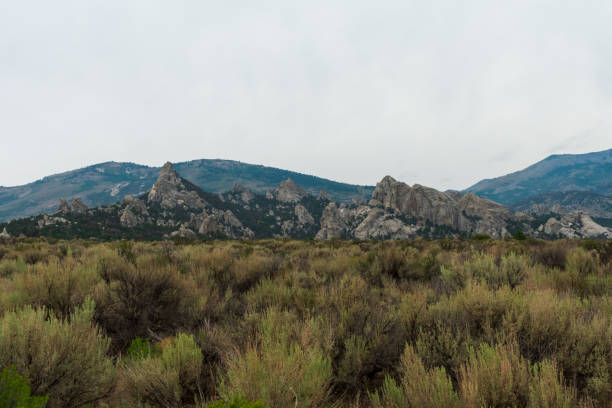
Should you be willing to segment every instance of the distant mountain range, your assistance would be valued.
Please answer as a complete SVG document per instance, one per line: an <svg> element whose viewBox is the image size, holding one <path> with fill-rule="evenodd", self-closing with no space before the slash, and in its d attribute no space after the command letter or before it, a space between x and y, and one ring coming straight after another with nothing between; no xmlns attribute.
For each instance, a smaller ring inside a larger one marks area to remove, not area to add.
<svg viewBox="0 0 612 408"><path fill-rule="evenodd" d="M583 211L607 225L612 225L612 149L600 152L573 155L569 154L551 156L523 170L493 179L486 179L465 190L461 194L470 192L487 199L502 204L512 210L537 216L553 213L563 215L576 211ZM130 163L106 162L67 172L50 176L26 185L14 187L0 187L0 222L45 213L50 214L56 212L59 200L80 197L82 202L91 208L120 202L126 195L139 196L151 189L158 176L160 168ZM174 164L174 168L184 178L205 192L220 193L231 191L235 184L259 194L264 194L276 188L284 180L291 179L311 195L316 196L323 190L328 198L341 204L364 203L372 197L375 187L347 184L286 170L228 160L203 159ZM452 196L456 193L449 190L446 195Z"/></svg>
<svg viewBox="0 0 612 408"><path fill-rule="evenodd" d="M49 176L29 184L13 187L0 187L0 221L13 219L43 213L54 213L61 198L80 197L87 206L94 207L120 202L127 194L137 196L151 189L160 171L160 167L150 167L132 163L106 162L67 172ZM331 198L340 202L362 201L369 199L374 189L374 186L360 186L337 182L322 178L286 170L228 160L203 159L174 164L177 171L184 177L205 191L219 193L231 190L234 184L239 184L258 193L264 193L277 187L281 181L290 178L311 194L316 195L323 189Z"/></svg>
<svg viewBox="0 0 612 408"><path fill-rule="evenodd" d="M464 236L485 235L498 238L527 235L544 238L566 237L571 238L612 238L612 229L597 223L586 213L552 214L546 208L535 215L513 212L504 206L471 193L450 192L446 193L417 184L410 186L389 176L384 177L376 186L368 202L352 203L340 203L330 198L327 193L311 194L290 179L281 181L279 186L262 194L236 183L230 191L222 193L207 192L180 175L171 163L166 163L160 171L156 181L148 191L137 196L127 195L118 203L90 208L79 198L72 198L70 203L62 198L53 215L41 214L0 223L0 239L4 240L16 236L42 236L66 239L81 238L93 238L109 240L122 238L145 240L175 238L181 239L208 238L260 238L375 239L403 239L419 237L436 238L451 236Z"/></svg>
<svg viewBox="0 0 612 408"><path fill-rule="evenodd" d="M551 209L555 206L555 212L568 212L578 210L585 211L596 217L607 218L612 218L612 149L586 154L575 154L553 155L520 171L496 178L483 180L465 190L505 205L515 210L529 211L531 207L545 205Z"/></svg>

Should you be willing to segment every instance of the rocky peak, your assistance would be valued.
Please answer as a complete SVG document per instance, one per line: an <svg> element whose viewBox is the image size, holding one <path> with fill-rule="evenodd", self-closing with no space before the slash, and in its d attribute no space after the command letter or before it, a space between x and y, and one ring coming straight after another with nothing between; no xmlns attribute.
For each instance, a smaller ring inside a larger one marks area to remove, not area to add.
<svg viewBox="0 0 612 408"><path fill-rule="evenodd" d="M69 214L85 214L88 208L82 201L80 197L75 197L77 198L72 199L70 205L64 198L60 199L60 203L56 212L64 215Z"/></svg>
<svg viewBox="0 0 612 408"><path fill-rule="evenodd" d="M241 200L246 203L250 202L251 200L255 198L255 193L246 187L240 184L235 183L232 188L232 192L239 195Z"/></svg>
<svg viewBox="0 0 612 408"><path fill-rule="evenodd" d="M155 202L160 203L161 207L167 209L172 209L178 206L186 206L190 208L202 209L207 205L200 197L196 191L187 188L183 180L178 174L171 163L167 162L162 168L156 181L148 194L147 199L150 202Z"/></svg>
<svg viewBox="0 0 612 408"><path fill-rule="evenodd" d="M0 234L0 239L7 239L11 237L9 233L7 232L6 228L6 226Z"/></svg>
<svg viewBox="0 0 612 408"><path fill-rule="evenodd" d="M72 200L71 205L71 212L75 214L83 214L87 211L88 207L83 203L80 197L77 197Z"/></svg>
<svg viewBox="0 0 612 408"><path fill-rule="evenodd" d="M289 178L289 179L282 181L277 189L274 190L273 194L276 199L283 202L298 202L307 195L306 191L296 184L293 180Z"/></svg>
<svg viewBox="0 0 612 408"><path fill-rule="evenodd" d="M60 199L60 203L57 209L56 213L66 214L70 212L70 207L68 203L65 199L61 198Z"/></svg>

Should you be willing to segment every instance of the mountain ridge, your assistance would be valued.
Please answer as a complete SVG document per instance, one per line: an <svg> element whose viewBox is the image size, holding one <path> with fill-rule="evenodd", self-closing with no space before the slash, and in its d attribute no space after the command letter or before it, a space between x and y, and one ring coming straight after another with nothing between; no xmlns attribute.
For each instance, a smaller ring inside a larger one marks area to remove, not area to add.
<svg viewBox="0 0 612 408"><path fill-rule="evenodd" d="M54 215L43 214L0 224L0 229L6 229L9 235L42 236L67 239L76 238L128 239L207 238L306 238L329 239L343 238L363 240L374 239L405 239L419 237L434 238L483 234L496 238L504 238L519 232L532 236L546 238L562 236L570 238L601 237L612 238L612 230L597 223L587 213L545 214L544 218L521 213L514 213L507 207L471 193L463 194L456 192L449 194L418 184L410 186L387 175L378 183L367 203L339 203L332 200L324 193L314 196L290 179L284 180L274 189L263 194L254 192L243 186L235 184L231 190L224 193L207 192L180 175L169 161L163 166L151 188L137 197L126 195L122 202L89 209L80 198L73 198L70 203L62 199Z"/></svg>
<svg viewBox="0 0 612 408"><path fill-rule="evenodd" d="M543 193L578 191L585 191L605 196L612 196L612 149L581 154L558 154L552 155L521 170L498 177L484 179L462 191L471 192L508 206Z"/></svg>
<svg viewBox="0 0 612 408"><path fill-rule="evenodd" d="M138 195L148 190L156 180L160 167L153 167L130 162L119 162L109 161L43 177L33 182L19 186L7 187L0 187L0 221L33 215L54 210L59 199L79 196L89 206L93 207L117 202L127 195ZM274 188L283 180L290 178L294 180L312 194L318 194L321 189L338 201L345 202L358 201L367 199L375 187L349 184L282 169L230 160L218 159L199 159L175 164L177 170L196 185L205 190L218 193L230 190L236 182L256 192L264 193Z"/></svg>

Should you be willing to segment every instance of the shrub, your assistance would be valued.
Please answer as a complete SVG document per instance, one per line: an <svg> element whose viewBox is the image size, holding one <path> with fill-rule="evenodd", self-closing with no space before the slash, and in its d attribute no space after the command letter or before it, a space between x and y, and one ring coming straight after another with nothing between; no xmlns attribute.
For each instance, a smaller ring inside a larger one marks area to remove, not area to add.
<svg viewBox="0 0 612 408"><path fill-rule="evenodd" d="M532 379L529 388L529 399L528 408L569 408L575 406L575 392L567 388L563 385L563 379L562 375L558 373L556 364L549 360L547 360L535 365L532 369Z"/></svg>
<svg viewBox="0 0 612 408"><path fill-rule="evenodd" d="M24 262L22 258L19 258L11 260L8 259L0 262L0 278L5 277L10 277L20 273L25 273L27 270L27 266L25 262Z"/></svg>
<svg viewBox="0 0 612 408"><path fill-rule="evenodd" d="M197 395L202 365L202 354L192 335L180 334L172 340L162 349L161 355L157 357L150 356L138 361L127 362L125 373L127 391L135 402L148 404L154 407L176 407L181 406L185 403L194 403Z"/></svg>
<svg viewBox="0 0 612 408"><path fill-rule="evenodd" d="M132 342L126 351L126 358L133 360L140 360L148 358L157 356L161 352L159 348L156 344L151 344L151 341L147 338L136 337Z"/></svg>
<svg viewBox="0 0 612 408"><path fill-rule="evenodd" d="M10 366L0 371L0 405L4 408L44 408L48 399L48 396L40 397L30 396L31 389L28 381L17 373L15 366Z"/></svg>
<svg viewBox="0 0 612 408"><path fill-rule="evenodd" d="M515 346L504 346L500 345L493 347L483 343L476 351L472 349L467 363L461 367L459 384L463 401L463 406L467 408L494 407L505 407L526 406L529 399L529 370L527 362L521 357Z"/></svg>
<svg viewBox="0 0 612 408"><path fill-rule="evenodd" d="M513 252L503 257L502 256L500 267L502 279L501 280L501 284L506 284L513 288L519 285L525 277L529 266L525 257L518 255Z"/></svg>
<svg viewBox="0 0 612 408"><path fill-rule="evenodd" d="M115 350L124 350L135 337L161 336L172 333L179 328L191 323L192 309L197 303L175 270L168 268L160 269L156 268L146 269L111 258L105 258L98 265L103 283L97 287L94 294L96 302L96 320L106 331L113 340Z"/></svg>
<svg viewBox="0 0 612 408"><path fill-rule="evenodd" d="M219 401L207 404L206 408L265 408L264 404L260 401L250 402L243 398L238 397L228 402L224 401Z"/></svg>
<svg viewBox="0 0 612 408"><path fill-rule="evenodd" d="M227 378L218 387L219 395L226 401L231 401L238 397L245 397L249 400L261 400L267 407L307 407L316 406L325 400L332 374L331 363L324 357L320 346L313 342L312 336L313 322L304 324L299 333L299 340L293 338L291 326L298 323L285 313L270 311L263 317L258 333L259 344L252 344L243 352L238 352L228 361ZM288 318L291 324L284 323Z"/></svg>
<svg viewBox="0 0 612 408"><path fill-rule="evenodd" d="M13 276L14 290L6 302L15 307L27 305L44 308L52 311L59 317L67 317L79 306L85 301L91 290L100 279L92 268L80 264L74 260L68 258L62 261L54 259L47 264L39 264L31 266L27 272Z"/></svg>
<svg viewBox="0 0 612 408"><path fill-rule="evenodd" d="M78 407L98 401L109 394L114 384L114 375L112 362L106 355L109 345L108 340L102 336L91 322L94 308L93 302L87 301L65 320L60 320L47 310L27 307L17 312L8 312L0 319L0 367L15 365L18 371L30 379L33 393L37 395L49 395L48 407L61 407L65 408Z"/></svg>
<svg viewBox="0 0 612 408"><path fill-rule="evenodd" d="M553 243L549 243L536 247L534 254L535 261L547 267L551 268L564 269L566 261L567 245L565 241L558 241Z"/></svg>
<svg viewBox="0 0 612 408"><path fill-rule="evenodd" d="M447 376L444 368L437 368L427 371L412 347L407 346L401 359L400 377L399 384L389 375L385 378L380 395L377 391L369 396L375 408L389 407L387 408L421 407L425 408L460 407L459 399L453 388L451 379Z"/></svg>

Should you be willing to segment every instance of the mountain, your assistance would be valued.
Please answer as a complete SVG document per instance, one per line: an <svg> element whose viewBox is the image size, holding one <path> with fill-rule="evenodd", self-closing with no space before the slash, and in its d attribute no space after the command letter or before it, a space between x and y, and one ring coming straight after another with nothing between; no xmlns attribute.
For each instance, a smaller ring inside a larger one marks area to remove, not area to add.
<svg viewBox="0 0 612 408"><path fill-rule="evenodd" d="M559 216L548 214L536 217L521 213L514 213L507 207L471 193L464 194L457 192L446 193L417 184L411 186L387 176L378 183L368 203L340 203L331 199L324 193L315 196L289 178L281 181L277 187L262 194L238 184L225 193L207 192L180 175L171 163L165 163L151 188L138 196L128 195L119 203L90 208L79 198L74 198L69 202L62 199L53 215L41 214L0 224L4 239L8 236L43 236L66 239L77 238L126 239L203 238L272 238L285 237L296 238L400 239L420 237L470 236L476 234L485 234L495 237L506 237L518 231L537 237L612 237L612 230L598 224L586 213L572 213Z"/></svg>
<svg viewBox="0 0 612 408"><path fill-rule="evenodd" d="M589 195L585 194L583 199L577 192L593 193L602 196L612 196L612 149L603 151L585 154L575 154L553 155L520 171L496 178L483 180L465 190L505 205L511 206L515 204L546 193L572 193L568 196L573 202L589 201ZM564 195L555 196L562 201L567 200ZM551 202L551 196L546 196L549 203L560 204L560 202Z"/></svg>
<svg viewBox="0 0 612 408"><path fill-rule="evenodd" d="M151 188L161 168L140 165L132 163L106 162L71 171L50 176L26 185L14 187L0 187L0 221L13 219L43 213L51 213L57 208L57 203L61 198L80 197L84 203L91 208L118 202L127 195L139 196ZM237 183L260 194L277 187L281 181L291 178L311 194L318 195L322 189L332 198L341 202L361 201L369 198L374 188L370 186L360 186L342 183L286 170L228 160L216 160L202 159L175 164L177 171L194 184L204 190L217 193L229 190Z"/></svg>

